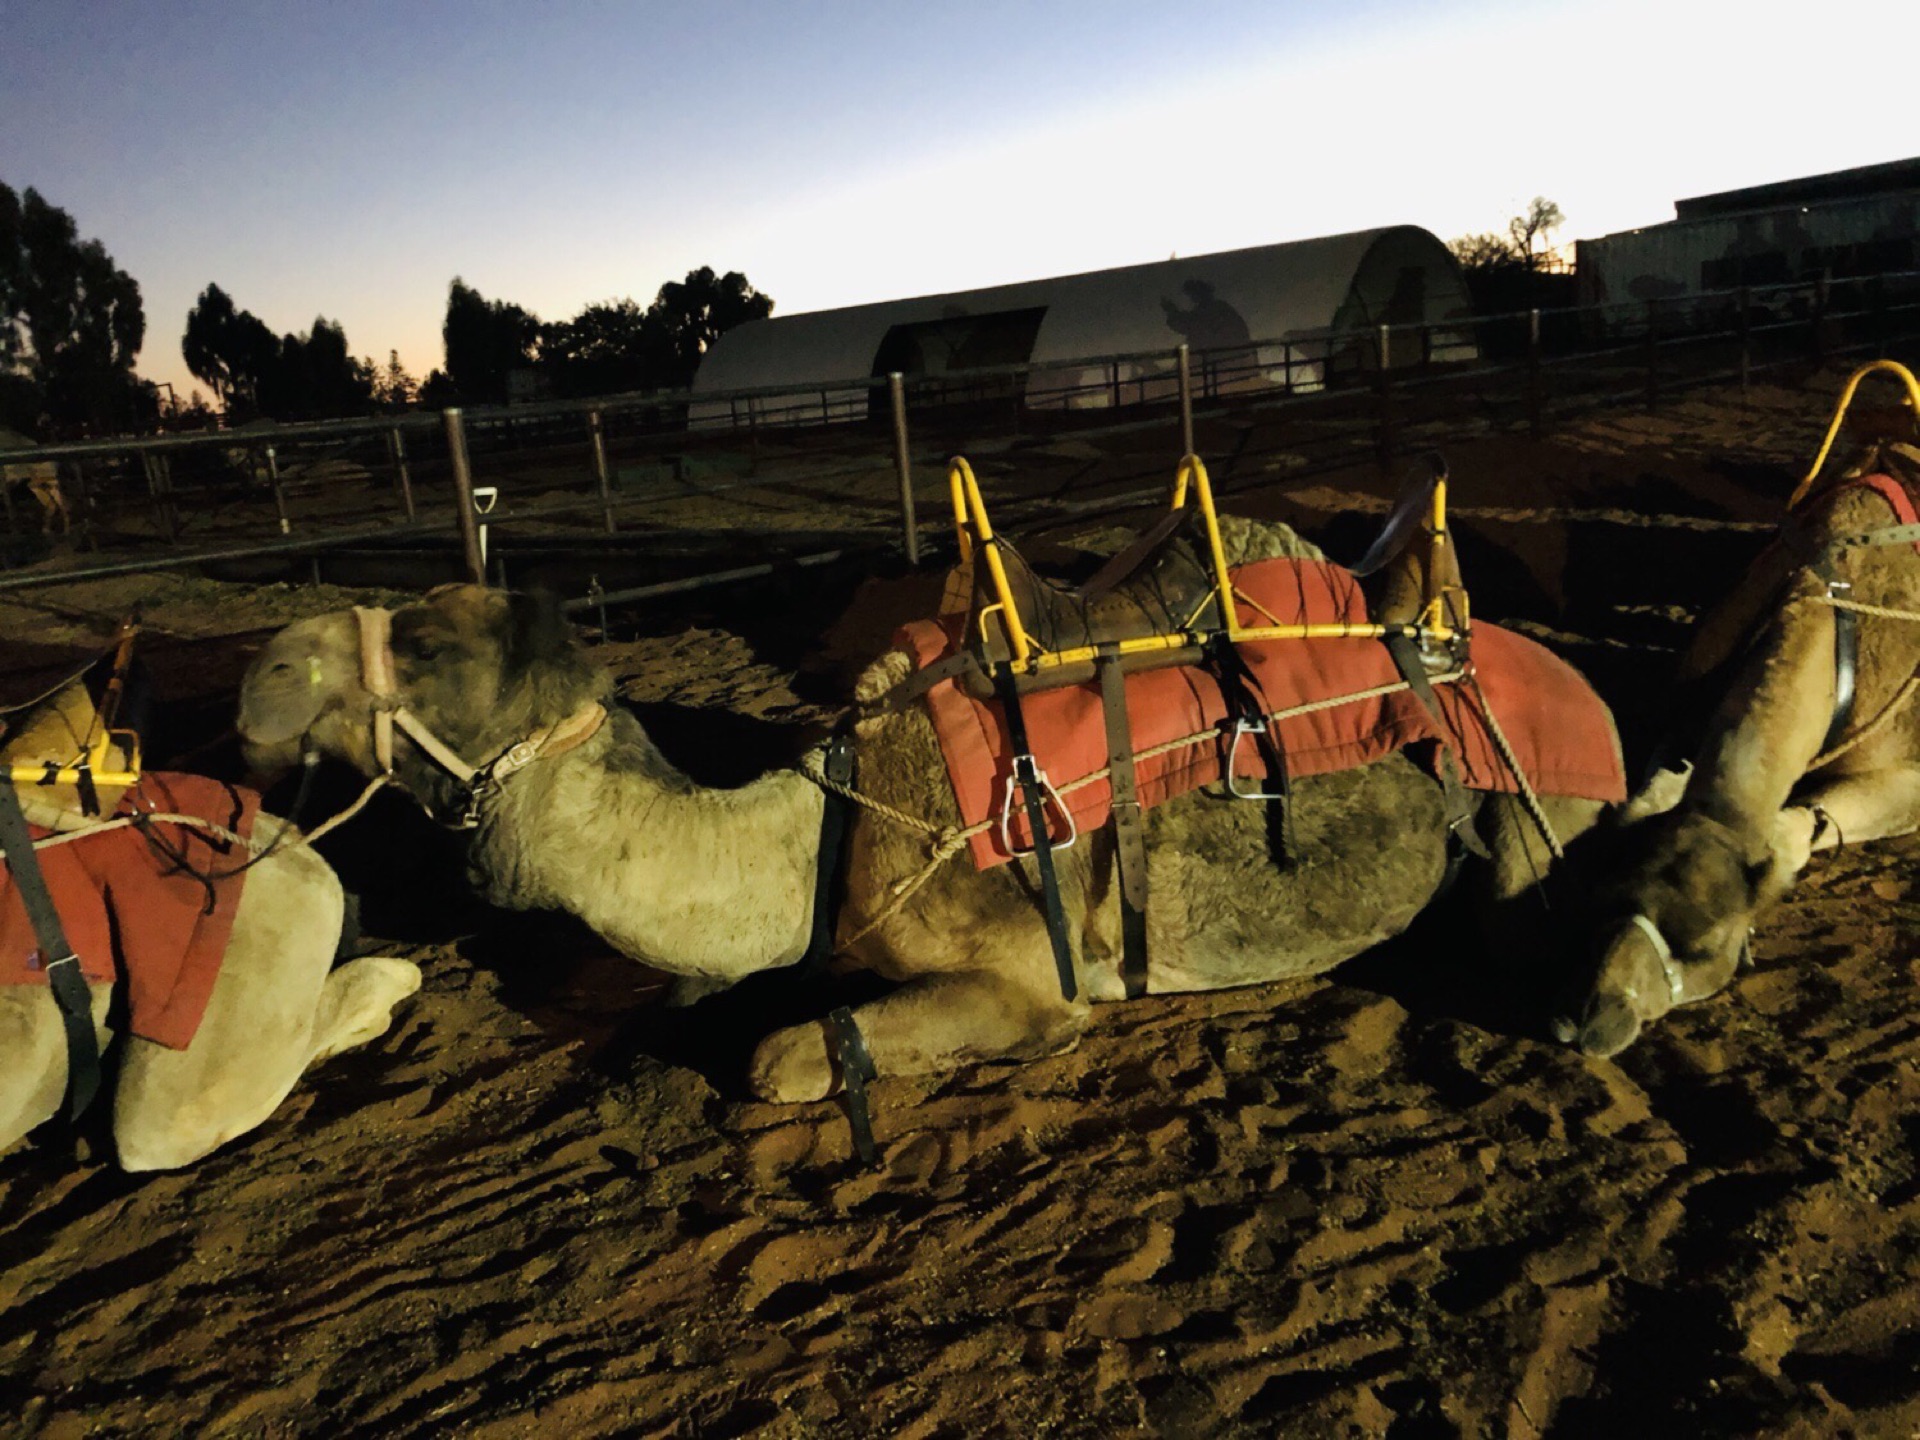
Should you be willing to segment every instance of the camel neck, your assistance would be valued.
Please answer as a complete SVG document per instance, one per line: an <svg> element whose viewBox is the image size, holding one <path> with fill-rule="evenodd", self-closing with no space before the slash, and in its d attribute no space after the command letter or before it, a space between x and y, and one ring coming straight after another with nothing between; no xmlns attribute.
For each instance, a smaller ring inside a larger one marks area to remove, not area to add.
<svg viewBox="0 0 1920 1440"><path fill-rule="evenodd" d="M535 764L508 782L484 813L473 856L494 901L512 908L560 908L572 911L620 951L670 973L728 979L790 963L803 955L810 935L823 798L817 786L795 771L773 771L738 789L709 789L696 785L662 759L630 715L616 713L599 735L568 754Z"/></svg>

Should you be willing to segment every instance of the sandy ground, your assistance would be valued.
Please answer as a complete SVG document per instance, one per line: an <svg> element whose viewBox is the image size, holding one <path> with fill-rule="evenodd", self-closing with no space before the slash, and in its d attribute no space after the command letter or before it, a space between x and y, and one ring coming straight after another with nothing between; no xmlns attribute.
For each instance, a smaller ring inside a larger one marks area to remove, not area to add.
<svg viewBox="0 0 1920 1440"><path fill-rule="evenodd" d="M0 1160L0 1415L17 1435L1187 1436L1910 1435L1920 1428L1919 840L1823 858L1758 938L1757 967L1716 1000L1674 1015L1618 1063L1590 1062L1540 1039L1541 1017L1498 987L1448 913L1327 980L1105 1007L1072 1055L875 1087L882 1169L857 1170L839 1106L770 1107L745 1098L741 1068L757 1036L835 1003L819 983L777 975L683 1013L661 1006L659 980L555 916L502 917L461 898L456 854L422 821L396 805L333 852L363 896L374 949L420 960L428 982L382 1041L319 1067L267 1126L186 1174L133 1179L43 1145ZM1453 455L1468 572L1482 614L1524 622L1594 674L1643 746L1684 627L1752 551L1817 435L1831 388L1592 420L1546 444L1488 440ZM666 750L702 778L726 782L792 752L898 614L926 604L927 582L891 582L810 601L652 618L601 651ZM187 749L215 738L259 629L345 598L174 578L71 587L0 608L7 686L24 690L145 596L169 742ZM1249 504L1342 542L1388 483L1361 471L1262 494Z"/></svg>

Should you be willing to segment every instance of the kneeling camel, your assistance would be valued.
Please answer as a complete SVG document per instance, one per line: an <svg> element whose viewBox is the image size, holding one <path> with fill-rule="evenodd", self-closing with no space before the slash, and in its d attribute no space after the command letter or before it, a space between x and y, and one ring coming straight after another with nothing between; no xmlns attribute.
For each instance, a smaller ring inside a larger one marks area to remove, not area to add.
<svg viewBox="0 0 1920 1440"><path fill-rule="evenodd" d="M807 774L781 769L735 790L700 788L664 759L550 603L466 585L392 612L342 612L285 629L259 655L242 688L239 728L262 766L288 763L305 742L371 776L390 772L431 814L472 823L471 868L495 904L572 911L623 953L670 973L724 984L801 958L813 927L824 795ZM1447 844L1441 785L1402 753L1355 770L1294 781L1294 858L1276 866L1267 808L1191 793L1148 811L1146 821L1151 888L1149 993L1209 990L1321 973L1404 929L1442 887ZM881 1074L930 1073L968 1061L1031 1058L1070 1048L1088 1022L1090 1002L1124 997L1115 850L1099 834L1055 856L1080 994L1062 998L1030 859L979 872L962 859L940 866L901 904L895 889L928 865L928 836L863 807L853 810L838 935L846 959L899 985L854 1013ZM944 827L959 817L933 729L920 705L860 720L854 732L859 788L878 802ZM772 1033L756 1050L750 1080L760 1096L784 1102L819 1099L840 1082L826 1026L806 1023ZM1494 901L1514 899L1550 864L1546 846L1516 802L1496 795L1481 801L1480 829L1495 853L1483 883ZM1591 800L1546 796L1542 803L1563 838L1586 830L1605 807ZM859 680L857 698L875 700L907 675L909 656L893 650Z"/></svg>

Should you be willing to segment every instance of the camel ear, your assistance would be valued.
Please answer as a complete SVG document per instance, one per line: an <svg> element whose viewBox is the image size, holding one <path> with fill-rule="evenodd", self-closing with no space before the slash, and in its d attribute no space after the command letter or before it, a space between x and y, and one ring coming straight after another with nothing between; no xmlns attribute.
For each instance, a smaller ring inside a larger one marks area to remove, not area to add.
<svg viewBox="0 0 1920 1440"><path fill-rule="evenodd" d="M1632 824L1674 810L1683 798L1692 774L1692 762L1683 760L1678 769L1658 769L1648 779L1639 792L1629 798L1618 813L1619 824Z"/></svg>
<svg viewBox="0 0 1920 1440"><path fill-rule="evenodd" d="M541 589L525 592L510 592L508 596L507 632L503 646L505 669L517 674L541 661L551 659L565 652L574 641L574 632L561 607L559 598L549 591Z"/></svg>

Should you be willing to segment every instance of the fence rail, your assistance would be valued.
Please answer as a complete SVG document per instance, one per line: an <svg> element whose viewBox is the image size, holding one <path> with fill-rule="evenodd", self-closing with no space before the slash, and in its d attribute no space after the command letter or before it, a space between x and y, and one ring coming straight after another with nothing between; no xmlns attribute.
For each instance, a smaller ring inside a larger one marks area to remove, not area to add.
<svg viewBox="0 0 1920 1440"><path fill-rule="evenodd" d="M915 500L953 450L1061 455L1161 436L1137 477L1165 470L1200 429L1230 424L1247 459L1281 454L1293 474L1370 456L1389 462L1412 436L1519 428L1538 435L1556 419L1608 404L1657 405L1687 386L1740 380L1849 355L1881 354L1920 335L1920 271L1721 290L1576 309L1539 310L1257 340L1219 351L1173 349L925 375L876 375L721 392L655 392L167 436L95 440L0 452L0 464L55 463L74 514L81 563L17 568L44 557L46 542L6 485L0 592L141 570L306 556L317 579L322 558L373 544L438 546L468 575L492 574L524 542L696 571L694 575L764 570L739 564L742 548L766 556L893 549L917 562L922 544ZM982 472L996 502L1038 515L1089 515L1125 503L1146 482L1111 464L1072 492L1037 492L1012 465ZM623 588L669 594L690 576L676 573ZM483 517L474 502L491 490L499 504Z"/></svg>

